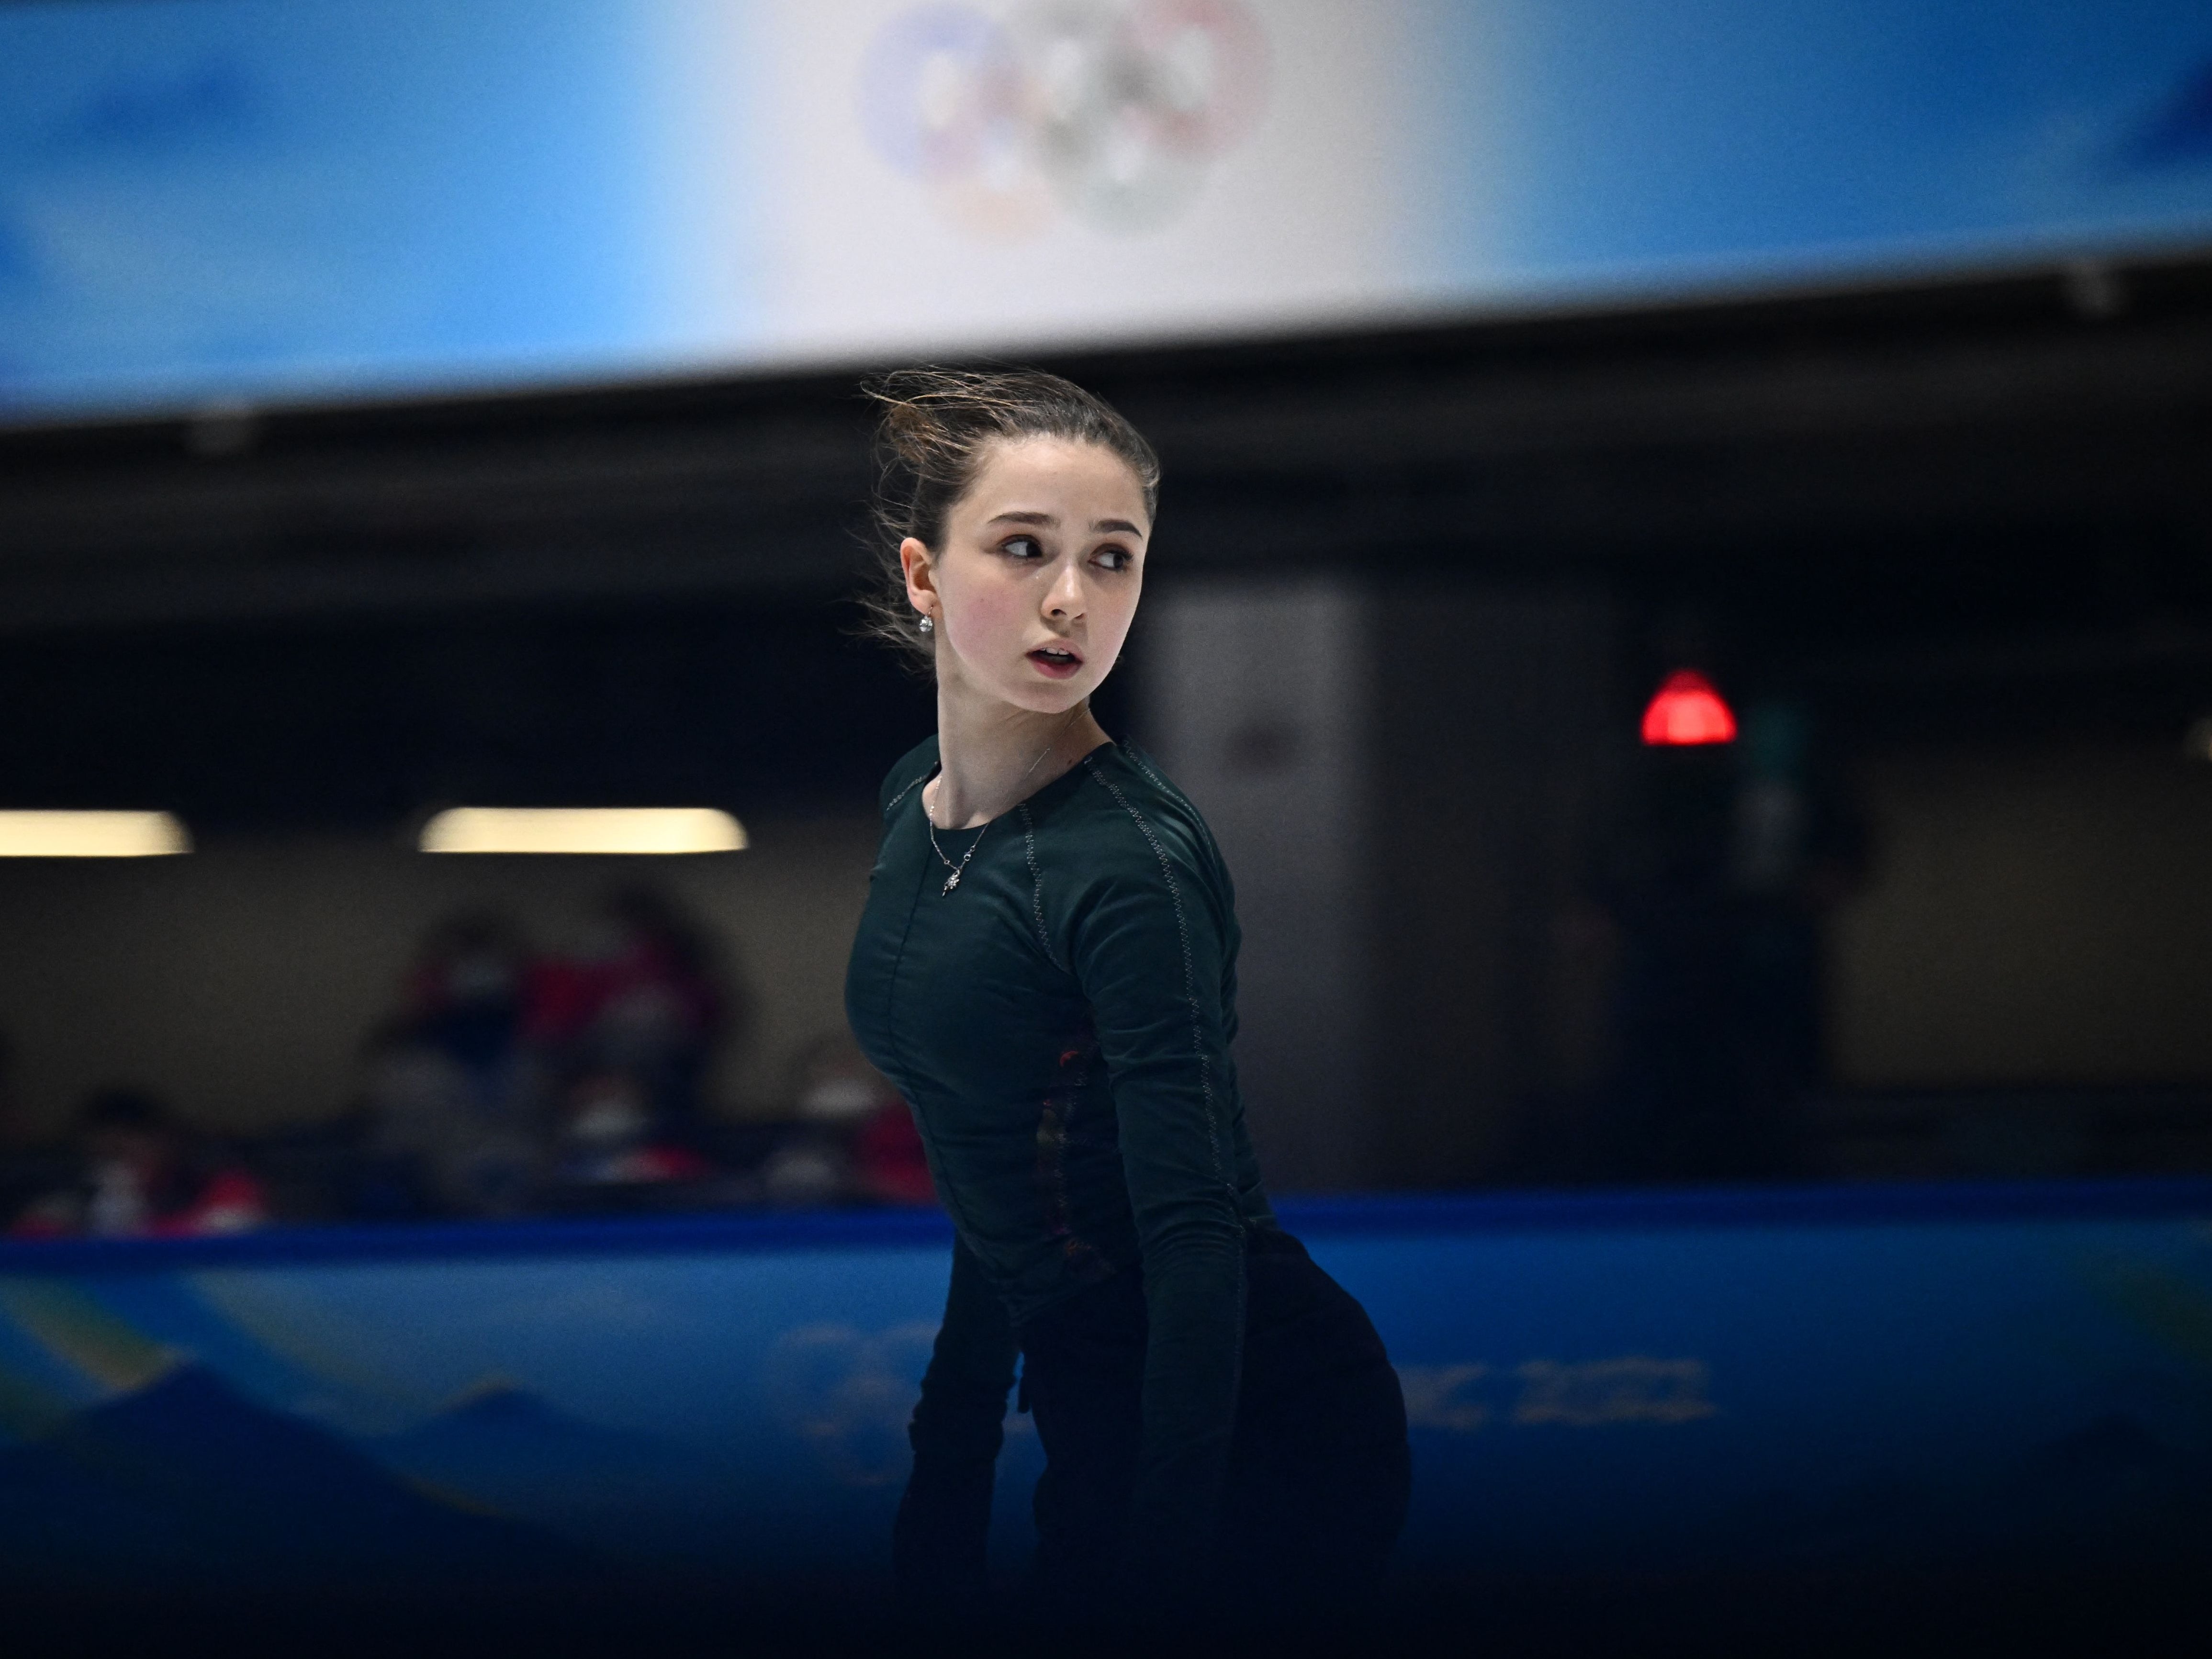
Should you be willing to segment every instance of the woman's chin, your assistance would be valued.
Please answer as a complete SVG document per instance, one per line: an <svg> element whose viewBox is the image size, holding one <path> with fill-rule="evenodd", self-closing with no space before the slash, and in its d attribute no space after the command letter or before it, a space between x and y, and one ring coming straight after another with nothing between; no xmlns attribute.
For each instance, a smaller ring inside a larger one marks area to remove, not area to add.
<svg viewBox="0 0 2212 1659"><path fill-rule="evenodd" d="M1010 665L986 673L973 663L963 663L950 676L940 659L940 684L957 676L956 683L969 690L1039 715L1066 714L1085 702L1105 676L1094 659L1083 662L1071 672L1056 672L1041 666L1032 659L1024 655Z"/></svg>
<svg viewBox="0 0 2212 1659"><path fill-rule="evenodd" d="M1053 688L1058 695L1048 697L1034 697L1024 700L1024 706L1041 715L1066 715L1087 701L1088 691L1060 688Z"/></svg>
<svg viewBox="0 0 2212 1659"><path fill-rule="evenodd" d="M1048 679L1032 671L1003 690L1007 701L1038 714L1065 714L1085 702L1093 688L1093 678L1085 672L1070 678Z"/></svg>
<svg viewBox="0 0 2212 1659"><path fill-rule="evenodd" d="M1041 665L1034 657L1024 657L1001 678L1002 694L1018 705L1042 714L1066 712L1085 701L1103 677L1090 661L1079 662L1069 669Z"/></svg>

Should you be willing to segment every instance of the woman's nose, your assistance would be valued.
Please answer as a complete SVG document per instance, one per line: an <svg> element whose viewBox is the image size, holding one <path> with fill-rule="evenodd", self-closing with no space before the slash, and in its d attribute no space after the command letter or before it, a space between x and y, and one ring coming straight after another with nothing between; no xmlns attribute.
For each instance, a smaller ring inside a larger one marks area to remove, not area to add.
<svg viewBox="0 0 2212 1659"><path fill-rule="evenodd" d="M1079 572L1072 563L1064 567L1056 578L1046 598L1045 611L1048 616L1068 620L1081 613L1083 592Z"/></svg>

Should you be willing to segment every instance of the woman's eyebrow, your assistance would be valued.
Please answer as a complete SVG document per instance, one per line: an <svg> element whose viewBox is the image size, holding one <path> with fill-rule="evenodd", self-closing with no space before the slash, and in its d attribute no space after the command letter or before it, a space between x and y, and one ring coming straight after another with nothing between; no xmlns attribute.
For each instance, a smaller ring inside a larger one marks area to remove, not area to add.
<svg viewBox="0 0 2212 1659"><path fill-rule="evenodd" d="M1046 527L1056 527L1060 521L1055 514L1040 510L1009 510L993 516L987 523L993 525L1006 523L1032 525ZM1115 532L1142 537L1146 532L1133 522L1118 518L1110 518L1095 521L1092 526L1093 533Z"/></svg>

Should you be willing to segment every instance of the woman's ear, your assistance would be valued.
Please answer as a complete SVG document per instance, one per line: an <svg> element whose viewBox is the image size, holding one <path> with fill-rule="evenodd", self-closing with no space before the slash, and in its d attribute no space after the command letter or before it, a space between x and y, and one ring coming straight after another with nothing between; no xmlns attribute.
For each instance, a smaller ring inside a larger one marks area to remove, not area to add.
<svg viewBox="0 0 2212 1659"><path fill-rule="evenodd" d="M919 614L933 617L941 605L934 584L933 562L927 546L917 538L908 537L902 540L897 552L904 576L908 599Z"/></svg>

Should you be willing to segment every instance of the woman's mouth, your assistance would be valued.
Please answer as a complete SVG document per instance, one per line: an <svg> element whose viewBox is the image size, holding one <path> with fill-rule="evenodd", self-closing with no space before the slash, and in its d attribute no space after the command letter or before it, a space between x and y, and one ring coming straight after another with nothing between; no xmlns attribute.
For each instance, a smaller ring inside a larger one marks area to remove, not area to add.
<svg viewBox="0 0 2212 1659"><path fill-rule="evenodd" d="M1064 678L1073 675L1082 665L1082 657L1072 650L1057 647L1046 647L1035 649L1027 653L1029 659L1038 666L1039 670L1051 678Z"/></svg>

